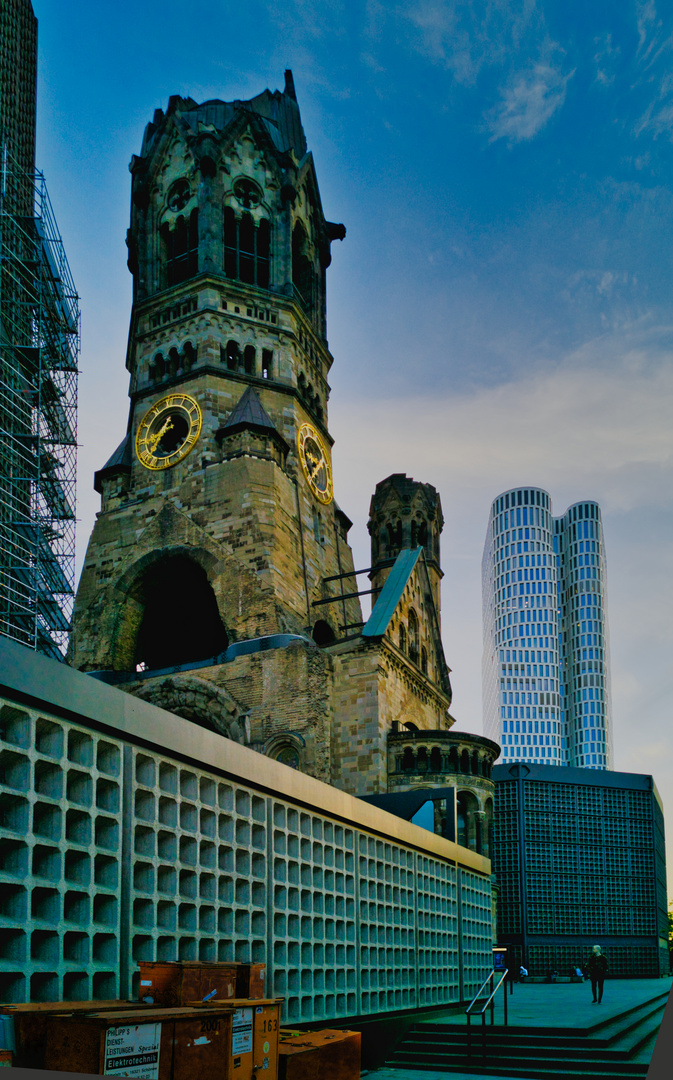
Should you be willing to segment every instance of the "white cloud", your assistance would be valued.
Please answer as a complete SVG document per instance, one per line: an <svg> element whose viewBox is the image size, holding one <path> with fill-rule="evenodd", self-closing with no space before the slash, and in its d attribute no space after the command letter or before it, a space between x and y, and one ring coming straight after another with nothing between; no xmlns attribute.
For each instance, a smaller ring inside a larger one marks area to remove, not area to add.
<svg viewBox="0 0 673 1080"><path fill-rule="evenodd" d="M673 139L673 78L670 73L673 36L670 31L670 17L667 24L658 16L654 0L647 0L636 5L636 18L639 42L637 58L641 82L654 92L652 99L633 127L636 138L647 133L655 139L662 135Z"/></svg>
<svg viewBox="0 0 673 1080"><path fill-rule="evenodd" d="M486 122L492 142L504 137L511 144L529 140L535 137L564 103L567 83L575 71L565 74L547 62L538 62L527 71L517 73L503 92L501 102L486 114Z"/></svg>
<svg viewBox="0 0 673 1080"><path fill-rule="evenodd" d="M605 88L609 87L614 83L616 71L616 63L620 55L621 49L613 46L611 33L605 33L602 37L594 39L598 49L594 57L594 61L596 65L596 82Z"/></svg>
<svg viewBox="0 0 673 1080"><path fill-rule="evenodd" d="M411 47L432 62L445 66L459 83L473 84L482 67L504 62L519 47L523 37L539 28L542 19L534 0L477 0L469 4L456 0L415 0L398 8L398 15L412 26Z"/></svg>
<svg viewBox="0 0 673 1080"><path fill-rule="evenodd" d="M631 507L653 496L649 486L660 484L660 472L673 462L673 433L670 422L673 411L673 357L665 354L653 358L643 345L636 342L606 363L614 342L609 338L585 345L562 366L548 372L532 374L500 386L481 388L470 394L419 394L415 399L378 401L374 419L368 402L348 404L350 423L361 432L369 431L368 463L378 471L364 481L370 483L406 465L439 486L467 489L488 484L494 495L511 484L535 483L552 489L558 485L579 487L576 498L595 496L599 490L614 506ZM352 461L354 480L362 475L362 461ZM350 448L338 440L336 453L338 458ZM356 444L362 450L362 435Z"/></svg>

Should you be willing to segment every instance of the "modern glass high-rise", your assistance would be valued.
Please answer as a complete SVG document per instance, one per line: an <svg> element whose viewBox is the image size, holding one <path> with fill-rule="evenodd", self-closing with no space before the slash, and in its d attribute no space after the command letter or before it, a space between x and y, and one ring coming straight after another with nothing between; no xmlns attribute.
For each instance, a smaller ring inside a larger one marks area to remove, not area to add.
<svg viewBox="0 0 673 1080"><path fill-rule="evenodd" d="M522 761L610 770L613 760L610 703L609 654L606 603L606 568L600 508L595 501L573 504L562 517L553 518L549 494L538 488L517 488L501 494L492 505L482 563L483 632L483 688L484 734L502 745L502 762Z"/></svg>

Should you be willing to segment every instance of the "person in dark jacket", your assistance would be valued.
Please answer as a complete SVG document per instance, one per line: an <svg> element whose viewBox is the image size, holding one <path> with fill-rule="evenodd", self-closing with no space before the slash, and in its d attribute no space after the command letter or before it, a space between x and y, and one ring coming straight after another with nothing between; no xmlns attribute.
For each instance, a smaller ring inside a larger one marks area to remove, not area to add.
<svg viewBox="0 0 673 1080"><path fill-rule="evenodd" d="M587 970L591 980L593 999L593 1003L601 1003L602 999L604 982L607 971L607 959L602 953L600 945L594 945L587 966Z"/></svg>

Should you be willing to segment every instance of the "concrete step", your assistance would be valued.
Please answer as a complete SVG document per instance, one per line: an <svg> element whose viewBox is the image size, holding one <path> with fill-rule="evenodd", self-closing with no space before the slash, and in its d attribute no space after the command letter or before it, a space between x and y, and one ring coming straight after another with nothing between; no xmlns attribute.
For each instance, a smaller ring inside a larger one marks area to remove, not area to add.
<svg viewBox="0 0 673 1080"><path fill-rule="evenodd" d="M448 1065L455 1069L464 1065L485 1062L492 1066L505 1067L515 1070L522 1066L529 1068L544 1066L554 1072L564 1074L570 1069L584 1069L591 1073L608 1069L618 1075L639 1075L646 1063L629 1061L585 1052L570 1055L551 1047L543 1051L527 1051L522 1047L507 1054L487 1052L484 1058L480 1047L474 1047L471 1055L462 1052L448 1053L443 1049L429 1046L425 1048L410 1046L406 1044L399 1048L387 1064L415 1067L414 1062L423 1062L433 1066Z"/></svg>
<svg viewBox="0 0 673 1080"><path fill-rule="evenodd" d="M574 1035L558 1035L558 1029L548 1028L511 1028L487 1026L485 1030L486 1043L492 1050L512 1048L518 1052L520 1048L527 1047L533 1050L553 1045L559 1050L570 1052L574 1049L599 1054L606 1049L618 1055L627 1056L652 1033L658 1031L666 1004L654 1004L649 1004L631 1011L624 1017L612 1018L600 1027L600 1035L589 1035L575 1031ZM422 1024L414 1026L407 1034L405 1043L462 1047L467 1045L467 1029L456 1025ZM472 1026L472 1044L481 1046L482 1026Z"/></svg>
<svg viewBox="0 0 673 1080"><path fill-rule="evenodd" d="M521 1077L549 1080L562 1076L588 1077L592 1080L634 1080L646 1076L651 1055L668 997L668 993L655 995L648 1001L581 1029L489 1026L485 1030L485 1055L482 1057L482 1028L473 1026L470 1055L468 1051L466 1026L447 1023L423 1023L415 1025L407 1034L387 1063L389 1067L440 1071L449 1073L458 1071L478 1075Z"/></svg>
<svg viewBox="0 0 673 1080"><path fill-rule="evenodd" d="M588 1077L593 1080L641 1080L647 1076L649 1065L645 1063L634 1067L629 1073L616 1072L610 1067L597 1070L587 1068L581 1063L567 1064L561 1061L552 1064L545 1062L540 1064L522 1063L507 1065L484 1062L471 1063L448 1067L442 1064L419 1061L391 1061L387 1067L432 1072L461 1073L478 1077L489 1076L511 1077L515 1080L556 1080L561 1076L572 1077L578 1080Z"/></svg>

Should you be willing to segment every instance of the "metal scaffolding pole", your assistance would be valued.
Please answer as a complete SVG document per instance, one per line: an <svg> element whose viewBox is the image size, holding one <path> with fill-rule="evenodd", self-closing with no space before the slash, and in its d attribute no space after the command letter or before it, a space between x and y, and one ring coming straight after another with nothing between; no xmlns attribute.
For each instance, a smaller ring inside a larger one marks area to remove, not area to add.
<svg viewBox="0 0 673 1080"><path fill-rule="evenodd" d="M74 593L77 367L80 345L79 302L42 174L22 171L3 145L0 181L0 633L61 660L67 647Z"/></svg>

